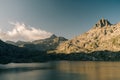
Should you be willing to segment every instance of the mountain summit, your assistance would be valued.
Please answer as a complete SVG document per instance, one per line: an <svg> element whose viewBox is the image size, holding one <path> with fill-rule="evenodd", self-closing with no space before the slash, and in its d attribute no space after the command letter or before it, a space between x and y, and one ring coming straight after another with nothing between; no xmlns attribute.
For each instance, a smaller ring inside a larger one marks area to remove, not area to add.
<svg viewBox="0 0 120 80"><path fill-rule="evenodd" d="M92 28L88 31L70 40L64 42L60 44L57 48L56 52L59 53L68 53L85 52L87 53L95 51L102 51L106 50L111 51L120 51L120 23L115 24L111 24L108 20L104 19L100 19L97 23L98 24L95 24L94 28Z"/></svg>
<svg viewBox="0 0 120 80"><path fill-rule="evenodd" d="M98 24L95 24L95 27L102 27L106 26L106 27L111 25L111 23L106 19L103 18L101 19L96 23Z"/></svg>
<svg viewBox="0 0 120 80"><path fill-rule="evenodd" d="M49 37L49 38L53 39L58 37L54 34Z"/></svg>
<svg viewBox="0 0 120 80"><path fill-rule="evenodd" d="M31 42L17 41L18 42L7 41L5 42L19 47L24 47L31 50L45 51L52 50L56 49L56 47L62 42L67 41L67 39L63 37L58 37L54 34L50 36L50 37L45 39L35 40Z"/></svg>

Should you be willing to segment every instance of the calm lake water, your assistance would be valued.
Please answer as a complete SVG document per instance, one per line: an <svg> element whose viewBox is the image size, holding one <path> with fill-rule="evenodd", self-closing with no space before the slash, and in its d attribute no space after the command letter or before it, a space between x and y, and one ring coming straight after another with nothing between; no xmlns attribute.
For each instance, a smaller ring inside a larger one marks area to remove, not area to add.
<svg viewBox="0 0 120 80"><path fill-rule="evenodd" d="M5 65L0 65L0 80L120 80L120 62L92 62L72 61L59 61L61 62L56 62L40 63L22 63L18 64L16 63L12 63Z"/></svg>

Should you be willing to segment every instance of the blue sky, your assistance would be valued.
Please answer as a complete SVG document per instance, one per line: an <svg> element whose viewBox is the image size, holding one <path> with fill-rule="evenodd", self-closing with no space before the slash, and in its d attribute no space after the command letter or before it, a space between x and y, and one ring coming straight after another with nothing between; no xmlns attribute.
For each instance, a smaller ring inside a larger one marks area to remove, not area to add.
<svg viewBox="0 0 120 80"><path fill-rule="evenodd" d="M120 21L120 0L0 0L0 28L2 31L6 31L11 30L12 26L9 22L16 22L23 23L27 25L29 25L35 28L39 28L46 31L56 34L56 35L65 37L69 39L74 37L89 30L99 19L104 18L108 19L112 24L116 23Z"/></svg>

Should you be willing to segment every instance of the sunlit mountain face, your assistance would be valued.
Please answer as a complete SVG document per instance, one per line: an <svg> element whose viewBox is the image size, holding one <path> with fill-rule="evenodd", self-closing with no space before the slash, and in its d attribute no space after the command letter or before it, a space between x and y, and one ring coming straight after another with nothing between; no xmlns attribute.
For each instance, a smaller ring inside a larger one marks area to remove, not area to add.
<svg viewBox="0 0 120 80"><path fill-rule="evenodd" d="M120 51L120 23L115 24L111 24L107 19L100 19L90 30L72 39L61 44L60 45L59 47L58 45L58 54L59 52L68 53L81 52L85 52L87 53L97 51L105 51L103 50L114 51L112 52L116 51Z"/></svg>

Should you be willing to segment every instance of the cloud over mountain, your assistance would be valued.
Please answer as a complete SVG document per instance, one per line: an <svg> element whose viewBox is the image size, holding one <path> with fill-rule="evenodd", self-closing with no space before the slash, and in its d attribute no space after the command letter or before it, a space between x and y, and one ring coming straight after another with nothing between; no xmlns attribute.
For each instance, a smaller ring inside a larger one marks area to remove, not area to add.
<svg viewBox="0 0 120 80"><path fill-rule="evenodd" d="M27 41L31 41L41 39L47 38L51 36L53 34L44 30L39 29L35 29L37 28L27 26L23 23L15 22L17 23L9 23L11 24L15 27L10 31L6 31L6 32L1 30L0 28L0 39L5 40L10 40L15 41L20 40Z"/></svg>

